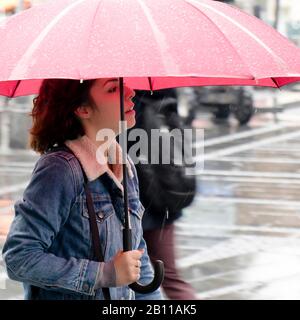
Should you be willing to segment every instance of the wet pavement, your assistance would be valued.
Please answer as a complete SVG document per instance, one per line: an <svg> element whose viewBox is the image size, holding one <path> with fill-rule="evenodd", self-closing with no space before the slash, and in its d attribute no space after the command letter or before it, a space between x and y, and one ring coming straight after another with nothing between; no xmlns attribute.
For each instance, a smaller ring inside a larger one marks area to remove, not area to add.
<svg viewBox="0 0 300 320"><path fill-rule="evenodd" d="M198 177L198 194L193 204L185 210L183 218L176 222L177 263L183 276L195 289L200 299L300 299L300 165L300 92L285 93L277 95L277 103L293 106L276 114L258 112L246 126L240 127L235 119L231 118L226 122L213 121L211 114L201 111L194 122L194 126L205 129L205 156L210 155L204 165L204 170ZM13 202L21 196L30 176L36 158L33 154L15 153L0 156L0 242L2 246L13 212ZM0 299L22 299L22 289L20 284L7 279L3 266L3 262L0 258ZM268 109L274 101L272 95L259 91L256 97L257 106L265 105Z"/></svg>
<svg viewBox="0 0 300 320"><path fill-rule="evenodd" d="M203 172L198 178L198 195L192 206L186 209L183 219L177 223L178 264L184 277L192 284L202 299L300 299L300 193L299 189L300 177L299 157L300 149L300 103L294 103L293 108L277 114L277 121L271 113L258 113L246 127L239 128L233 118L226 123L217 124L202 116L198 115L197 125L205 128L205 155L213 155L205 163Z"/></svg>

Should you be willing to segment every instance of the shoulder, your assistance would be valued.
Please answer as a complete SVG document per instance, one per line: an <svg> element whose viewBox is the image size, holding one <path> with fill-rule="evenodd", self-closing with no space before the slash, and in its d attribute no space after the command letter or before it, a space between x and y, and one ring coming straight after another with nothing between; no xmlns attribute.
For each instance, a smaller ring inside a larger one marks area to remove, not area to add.
<svg viewBox="0 0 300 320"><path fill-rule="evenodd" d="M53 168L56 167L59 169L63 169L68 170L66 171L72 170L72 161L74 165L74 161L71 160L76 157L75 156L65 151L60 150L56 151L54 150L41 155L36 164L35 169L35 170L42 167L46 167L48 170Z"/></svg>
<svg viewBox="0 0 300 320"><path fill-rule="evenodd" d="M33 171L33 176L42 174L46 177L64 182L68 183L73 182L75 190L79 191L81 188L79 187L83 185L83 177L80 165L76 157L72 153L62 150L54 150L41 155L37 161Z"/></svg>

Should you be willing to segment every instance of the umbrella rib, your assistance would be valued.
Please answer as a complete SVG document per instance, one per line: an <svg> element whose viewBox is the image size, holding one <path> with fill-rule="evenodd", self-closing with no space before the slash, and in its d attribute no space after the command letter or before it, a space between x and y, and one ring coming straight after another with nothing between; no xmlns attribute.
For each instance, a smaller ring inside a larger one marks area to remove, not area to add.
<svg viewBox="0 0 300 320"><path fill-rule="evenodd" d="M13 98L15 94L17 89L19 86L21 82L21 80L18 80L15 87L14 88L12 94L11 93L10 98Z"/></svg>
<svg viewBox="0 0 300 320"><path fill-rule="evenodd" d="M285 69L286 69L286 65L284 61L266 44L256 35L244 26L239 23L215 8L207 4L202 3L200 4L199 2L199 5L203 6L217 14L225 19L234 25L240 30L244 32L246 34L253 40L269 53L275 62L281 64L281 66ZM236 7L232 6L235 10L239 10ZM185 0L188 1L194 1L192 0ZM221 4L219 5L225 5L223 4L219 3Z"/></svg>
<svg viewBox="0 0 300 320"><path fill-rule="evenodd" d="M269 78L271 79L276 86L276 87L280 89L280 87L277 82L275 78L273 77Z"/></svg>
<svg viewBox="0 0 300 320"><path fill-rule="evenodd" d="M248 79L252 80L256 79L250 71L248 66L242 57L237 51L233 45L223 32L214 22L214 21L202 12L193 2L193 0L184 0L182 1L188 4L195 9L211 23L221 35L230 46L233 50L238 56L241 61L246 68L251 76L251 78L249 77ZM199 4L198 2L197 4Z"/></svg>
<svg viewBox="0 0 300 320"><path fill-rule="evenodd" d="M148 77L148 81L150 90L152 93L153 89L152 81L151 77Z"/></svg>
<svg viewBox="0 0 300 320"><path fill-rule="evenodd" d="M157 44L158 51L159 51L161 56L163 65L165 69L166 73L170 73L175 74L179 73L178 66L174 60L172 54L170 54L168 47L168 45L163 32L162 33L157 24L154 20L149 9L142 0L137 0L144 14L146 19L149 24L155 40Z"/></svg>
<svg viewBox="0 0 300 320"><path fill-rule="evenodd" d="M91 29L89 35L86 40L86 41L84 48L86 49L81 52L85 51L85 54L81 56L80 60L82 60L82 57L84 57L83 60L86 60L86 54L88 51L88 44L90 43L90 39L92 35L92 31L94 23L96 19L96 17L98 13L100 6L101 5L104 3L104 0L98 0L98 3L95 10L93 17L91 21ZM79 78L82 79L83 79L83 76L81 72L79 72ZM85 65L85 63L80 63L79 66Z"/></svg>
<svg viewBox="0 0 300 320"><path fill-rule="evenodd" d="M37 37L25 52L22 56L18 63L12 71L8 80L15 80L20 77L20 73L23 76L27 71L29 63L28 64L29 61L32 57L34 53L38 48L38 47L48 34L61 18L67 14L67 13L85 0L78 0L67 7L61 12L41 31Z"/></svg>

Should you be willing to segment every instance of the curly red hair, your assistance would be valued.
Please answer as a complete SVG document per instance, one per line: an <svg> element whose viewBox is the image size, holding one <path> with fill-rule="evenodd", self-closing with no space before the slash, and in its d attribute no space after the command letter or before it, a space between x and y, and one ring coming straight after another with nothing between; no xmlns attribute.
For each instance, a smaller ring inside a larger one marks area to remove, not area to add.
<svg viewBox="0 0 300 320"><path fill-rule="evenodd" d="M80 121L77 117L74 112L80 105L86 104L93 105L89 92L92 85L95 80L87 80L82 83L78 80L64 79L47 79L42 82L38 96L33 101L34 106L31 115L33 120L33 124L30 133L30 147L35 151L42 154L55 145L62 145L66 140L75 139L79 136L84 135L84 130Z"/></svg>

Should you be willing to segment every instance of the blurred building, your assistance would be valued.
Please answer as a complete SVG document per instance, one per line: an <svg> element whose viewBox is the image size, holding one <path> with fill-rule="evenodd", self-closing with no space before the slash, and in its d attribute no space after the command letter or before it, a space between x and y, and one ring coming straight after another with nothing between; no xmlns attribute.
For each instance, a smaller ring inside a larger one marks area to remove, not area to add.
<svg viewBox="0 0 300 320"><path fill-rule="evenodd" d="M236 0L232 2L243 10L255 15L274 27L276 27L278 31L291 40L297 45L300 46L300 0Z"/></svg>
<svg viewBox="0 0 300 320"><path fill-rule="evenodd" d="M19 97L20 98L8 99L1 96L0 99L0 153L10 152L16 149L28 149L29 130L31 126L31 118L29 114L32 108L32 102L33 96Z"/></svg>
<svg viewBox="0 0 300 320"><path fill-rule="evenodd" d="M0 96L0 153L5 153L17 149L28 149L28 131L31 126L31 117L28 115L32 108L32 96L15 98L16 99L10 99ZM0 0L0 20L8 17L20 11L28 9L33 5L45 1L39 0Z"/></svg>
<svg viewBox="0 0 300 320"><path fill-rule="evenodd" d="M8 16L14 14L18 11L23 10L30 8L32 4L32 0L0 0L0 12L5 15Z"/></svg>

